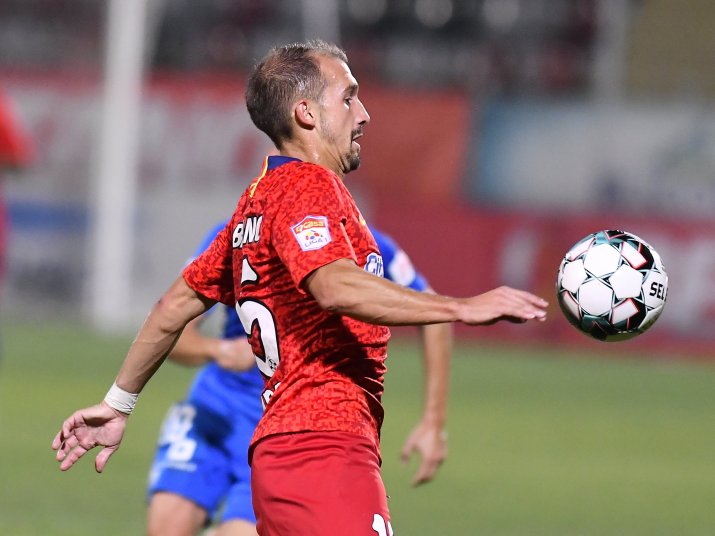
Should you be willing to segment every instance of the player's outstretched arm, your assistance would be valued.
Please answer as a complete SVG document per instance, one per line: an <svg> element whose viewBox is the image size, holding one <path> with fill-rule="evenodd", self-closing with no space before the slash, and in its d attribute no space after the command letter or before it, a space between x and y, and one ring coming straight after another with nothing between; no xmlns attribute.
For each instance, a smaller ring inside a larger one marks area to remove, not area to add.
<svg viewBox="0 0 715 536"><path fill-rule="evenodd" d="M76 411L65 421L52 443L52 448L57 451L57 460L61 462L61 469L66 470L73 466L86 452L98 446L104 447L97 456L95 464L97 471L102 471L109 458L118 448L122 438L128 415L131 411L138 395L154 373L158 369L184 327L188 322L216 303L198 294L180 276L152 309L129 350L113 386L100 404Z"/></svg>
<svg viewBox="0 0 715 536"><path fill-rule="evenodd" d="M191 321L185 328L168 356L169 360L181 365L194 367L203 365L213 360L221 367L238 372L248 370L254 366L256 362L250 345L245 337L239 337L232 339L225 339L207 336L200 332L200 317Z"/></svg>
<svg viewBox="0 0 715 536"><path fill-rule="evenodd" d="M420 420L405 441L401 454L402 461L406 463L415 451L419 453L421 459L419 467L411 484L416 486L431 481L447 456L447 437L446 428L450 365L453 342L452 324L434 324L421 327L424 365L424 409Z"/></svg>
<svg viewBox="0 0 715 536"><path fill-rule="evenodd" d="M488 325L499 321L524 322L532 320L545 321L547 301L528 292L503 286L469 298L455 298L411 290L366 272L349 259L339 259L316 270L307 277L304 283L307 289L324 309L372 323L384 325L417 325L450 322L461 322L472 325Z"/></svg>

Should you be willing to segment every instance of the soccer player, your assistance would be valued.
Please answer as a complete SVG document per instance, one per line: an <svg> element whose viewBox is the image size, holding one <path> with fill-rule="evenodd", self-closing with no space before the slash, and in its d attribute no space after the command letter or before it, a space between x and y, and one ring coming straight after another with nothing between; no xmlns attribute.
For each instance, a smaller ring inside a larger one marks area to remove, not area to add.
<svg viewBox="0 0 715 536"><path fill-rule="evenodd" d="M133 342L115 380L102 403L76 411L64 423L52 442L61 470L67 470L91 448L102 446L94 465L100 472L118 447L140 392L160 365L186 324L217 302L235 305L266 381L262 397L265 410L253 436L249 452L253 501L259 535L387 535L392 533L385 490L380 475L379 433L383 419L382 397L389 326L462 322L469 325L488 325L502 320L520 322L546 319L546 301L528 292L504 286L464 299L410 290L383 278L383 261L374 239L342 179L360 165L360 139L370 118L358 95L358 86L342 49L318 40L273 48L254 68L247 85L247 107L254 124L272 139L280 155L269 157L263 173L246 188L230 221L207 250L186 268L153 308Z"/></svg>
<svg viewBox="0 0 715 536"><path fill-rule="evenodd" d="M195 378L185 401L171 407L163 424L156 456L150 473L148 523L148 535L190 536L198 534L221 509L220 522L214 536L247 536L256 534L250 487L250 468L246 457L252 433L262 413L260 398L263 382L235 309L225 306L221 311L225 316L221 339L205 336L199 330L197 318L189 323L169 355L170 360L188 366L205 365ZM446 437L445 428L449 369L452 341L451 324L435 324L422 327L426 387L424 415L406 440L402 454L405 460L415 448L421 453L422 461L413 482L419 484L431 480L446 455ZM418 291L430 291L425 278L415 270L407 254L389 237L372 228L372 232L382 256L386 278ZM209 232L196 254L204 251L225 226L225 222Z"/></svg>

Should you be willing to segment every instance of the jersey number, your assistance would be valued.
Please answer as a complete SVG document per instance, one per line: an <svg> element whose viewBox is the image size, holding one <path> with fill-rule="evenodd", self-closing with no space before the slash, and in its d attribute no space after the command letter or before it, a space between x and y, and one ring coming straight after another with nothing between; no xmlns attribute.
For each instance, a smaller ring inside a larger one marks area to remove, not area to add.
<svg viewBox="0 0 715 536"><path fill-rule="evenodd" d="M271 377L279 364L278 338L274 316L268 307L259 300L249 298L241 300L236 304L236 309L244 329L251 339L259 370L267 377ZM241 285L254 283L258 282L258 277L246 258L243 258ZM256 352L256 341L261 349Z"/></svg>
<svg viewBox="0 0 715 536"><path fill-rule="evenodd" d="M192 405L178 404L171 408L163 425L160 437L159 444L162 445L168 444L167 458L174 462L187 462L193 457L197 444L195 440L187 436L191 429L196 415L196 410Z"/></svg>
<svg viewBox="0 0 715 536"><path fill-rule="evenodd" d="M379 514L374 514L373 522L372 527L379 536L393 536L393 530L391 525L389 521L386 522L384 518Z"/></svg>

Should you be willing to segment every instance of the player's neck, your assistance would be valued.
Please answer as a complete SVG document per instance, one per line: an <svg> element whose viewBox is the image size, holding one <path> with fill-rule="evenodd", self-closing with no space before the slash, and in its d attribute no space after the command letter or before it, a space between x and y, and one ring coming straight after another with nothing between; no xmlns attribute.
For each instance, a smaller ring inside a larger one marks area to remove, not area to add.
<svg viewBox="0 0 715 536"><path fill-rule="evenodd" d="M315 144L305 140L292 140L284 143L280 150L280 155L290 157L297 158L305 162L314 163L332 171L342 179L345 173L341 168L340 163L321 145Z"/></svg>

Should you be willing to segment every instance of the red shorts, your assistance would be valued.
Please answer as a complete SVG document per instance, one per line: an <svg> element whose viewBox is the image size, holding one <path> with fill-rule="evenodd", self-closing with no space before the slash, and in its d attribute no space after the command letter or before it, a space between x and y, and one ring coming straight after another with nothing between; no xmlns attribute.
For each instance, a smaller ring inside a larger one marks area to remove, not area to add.
<svg viewBox="0 0 715 536"><path fill-rule="evenodd" d="M386 495L380 472L378 450L368 438L345 432L306 432L270 436L259 441L254 448L251 462L253 504L257 519L257 531L262 536L392 536Z"/></svg>

